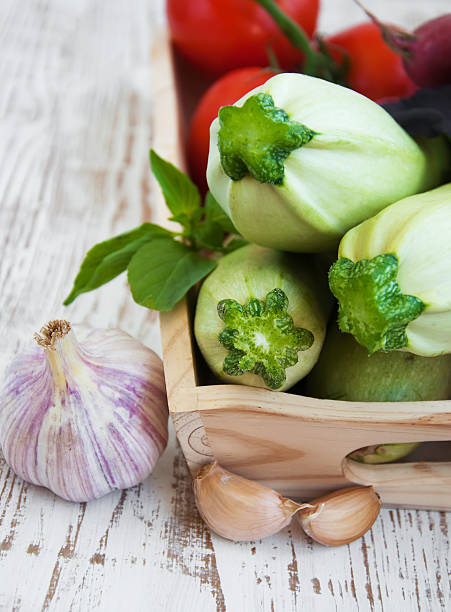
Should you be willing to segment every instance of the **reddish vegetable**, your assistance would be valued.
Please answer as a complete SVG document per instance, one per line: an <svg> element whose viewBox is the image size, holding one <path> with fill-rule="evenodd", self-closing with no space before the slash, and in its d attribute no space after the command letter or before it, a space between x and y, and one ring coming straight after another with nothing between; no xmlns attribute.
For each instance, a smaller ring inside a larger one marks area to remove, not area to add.
<svg viewBox="0 0 451 612"><path fill-rule="evenodd" d="M370 21L352 27L325 39L330 52L337 61L344 62L345 54L335 47L340 47L349 54L350 68L346 79L349 86L353 89L374 100L390 97L404 97L413 93L417 88L406 73L402 60L385 42L378 26Z"/></svg>
<svg viewBox="0 0 451 612"><path fill-rule="evenodd" d="M206 174L210 137L209 132L210 124L216 117L221 106L231 105L249 91L265 82L275 74L273 71L259 67L251 67L234 70L228 73L216 81L205 93L199 102L191 122L188 139L188 156L190 172L193 179L203 191L207 191Z"/></svg>
<svg viewBox="0 0 451 612"><path fill-rule="evenodd" d="M267 46L271 46L282 69L291 69L301 61L302 55L283 35L274 21L254 0L167 0L167 12L172 38L181 54L202 70L213 75L219 75L237 67L267 65L268 61ZM316 24L319 7L319 0L277 0L277 4L302 27L309 37L313 34Z"/></svg>
<svg viewBox="0 0 451 612"><path fill-rule="evenodd" d="M407 73L414 82L421 87L430 88L451 83L451 14L446 14L426 22L421 25L412 33L404 31L399 28L381 23L372 14L368 13L371 18L380 29L388 45L403 58L403 63Z"/></svg>

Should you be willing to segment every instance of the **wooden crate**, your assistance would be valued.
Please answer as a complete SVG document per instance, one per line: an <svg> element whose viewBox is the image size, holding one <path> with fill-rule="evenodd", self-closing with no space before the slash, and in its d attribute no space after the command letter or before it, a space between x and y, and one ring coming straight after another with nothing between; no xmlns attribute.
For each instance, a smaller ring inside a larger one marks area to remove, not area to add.
<svg viewBox="0 0 451 612"><path fill-rule="evenodd" d="M451 401L387 403L365 403L321 400L238 385L200 384L202 363L197 353L192 333L192 299L186 298L172 312L160 314L164 364L170 411L180 444L193 476L199 467L215 458L227 469L270 486L283 494L302 500L307 500L331 490L357 483L374 485L386 505L451 510L451 462L418 460L401 463L369 466L346 459L348 453L360 447L379 443L451 440ZM166 32L162 32L155 42L152 56L154 104L153 146L159 154L183 169L183 131L194 102L205 83L187 65L176 71ZM167 209L156 187L153 196L158 199L159 221L167 224ZM437 444L435 450L451 460L451 444Z"/></svg>

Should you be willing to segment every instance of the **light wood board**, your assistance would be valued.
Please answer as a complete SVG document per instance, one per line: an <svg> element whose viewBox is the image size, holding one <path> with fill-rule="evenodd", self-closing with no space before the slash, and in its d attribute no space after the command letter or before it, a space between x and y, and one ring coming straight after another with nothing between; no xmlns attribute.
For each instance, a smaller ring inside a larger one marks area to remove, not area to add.
<svg viewBox="0 0 451 612"><path fill-rule="evenodd" d="M86 294L67 309L60 307L86 249L96 242L154 218L154 199L148 167L148 149L152 141L152 103L155 95L149 61L153 30L163 20L162 0L76 0L3 0L0 4L0 131L0 289L1 368L7 364L10 354L31 341L32 334L45 320L63 315L71 321L122 327L159 351L159 331L155 315L131 303L124 276L94 294ZM0 610L7 612L129 611L176 612L333 611L450 610L449 513L385 509L371 531L360 541L339 549L327 550L307 539L295 525L264 541L236 545L208 533L194 509L190 478L174 436L152 476L141 485L86 505L68 503L15 477L0 458ZM449 9L449 2L396 1L367 3L394 22L407 13L410 20ZM346 0L323 0L327 29L360 19L359 9Z"/></svg>

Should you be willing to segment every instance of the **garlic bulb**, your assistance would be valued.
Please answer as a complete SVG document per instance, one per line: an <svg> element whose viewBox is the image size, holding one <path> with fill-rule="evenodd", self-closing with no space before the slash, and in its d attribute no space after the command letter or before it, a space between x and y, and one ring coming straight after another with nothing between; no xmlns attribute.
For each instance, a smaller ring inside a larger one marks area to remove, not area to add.
<svg viewBox="0 0 451 612"><path fill-rule="evenodd" d="M310 507L301 508L296 517L307 534L315 540L325 545L334 546L342 545L353 541L359 538L370 529L378 516L381 505L380 500L373 487L356 486L333 492L310 502Z"/></svg>
<svg viewBox="0 0 451 612"><path fill-rule="evenodd" d="M155 353L127 334L117 329L105 330L77 327L77 337L67 321L50 321L35 337L37 344L34 349L17 356L7 370L0 413L0 441L5 459L16 474L31 483L44 486L67 500L84 501L100 497L114 490L130 487L142 481L152 470L166 445L168 412L162 364Z"/></svg>
<svg viewBox="0 0 451 612"><path fill-rule="evenodd" d="M194 490L197 507L203 519L212 530L225 538L237 541L246 541L264 538L274 534L290 523L292 516L303 507L291 500L283 497L270 488L227 471L215 462L201 467L194 480Z"/></svg>

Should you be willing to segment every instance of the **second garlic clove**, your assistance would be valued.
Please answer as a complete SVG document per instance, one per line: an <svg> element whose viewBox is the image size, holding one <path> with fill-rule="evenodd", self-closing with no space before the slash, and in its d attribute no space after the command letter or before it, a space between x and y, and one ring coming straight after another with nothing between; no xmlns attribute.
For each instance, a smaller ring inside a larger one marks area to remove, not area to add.
<svg viewBox="0 0 451 612"><path fill-rule="evenodd" d="M372 486L365 487L357 486L335 491L310 502L310 507L301 508L296 516L304 530L311 538L327 546L337 546L349 543L359 538L370 529L377 518L381 507L381 502L379 497Z"/></svg>
<svg viewBox="0 0 451 612"><path fill-rule="evenodd" d="M194 480L194 490L196 502L199 512L206 523L214 532L228 539L238 541L246 541L264 538L274 534L290 523L292 516L304 506L300 505L289 499L281 496L270 488L227 471L215 461L201 468Z"/></svg>

